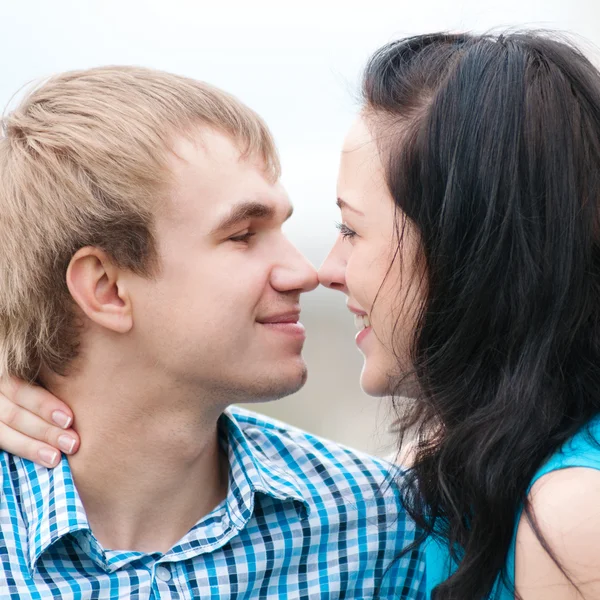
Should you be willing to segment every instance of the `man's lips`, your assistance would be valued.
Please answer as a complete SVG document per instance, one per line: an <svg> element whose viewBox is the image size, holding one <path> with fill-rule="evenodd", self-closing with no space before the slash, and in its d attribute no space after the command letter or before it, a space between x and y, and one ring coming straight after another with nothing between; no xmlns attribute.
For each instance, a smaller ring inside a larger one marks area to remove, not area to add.
<svg viewBox="0 0 600 600"><path fill-rule="evenodd" d="M305 338L305 327L299 322L300 312L296 310L290 312L275 314L277 315L271 315L257 319L257 322L262 325L267 329L272 331L281 333L295 337L303 341Z"/></svg>
<svg viewBox="0 0 600 600"><path fill-rule="evenodd" d="M300 311L293 311L291 312L283 313L269 316L257 319L257 322L261 324L276 324L280 323L285 324L294 323L298 323L300 318Z"/></svg>

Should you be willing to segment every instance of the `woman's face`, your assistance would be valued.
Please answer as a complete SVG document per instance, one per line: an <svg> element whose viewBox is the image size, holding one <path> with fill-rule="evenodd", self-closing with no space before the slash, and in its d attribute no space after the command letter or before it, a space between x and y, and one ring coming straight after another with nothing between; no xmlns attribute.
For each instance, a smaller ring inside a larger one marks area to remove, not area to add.
<svg viewBox="0 0 600 600"><path fill-rule="evenodd" d="M365 358L361 378L361 386L368 395L381 396L391 393L391 385L403 374L410 370L409 347L413 334L420 296L419 289L420 278L414 266L418 243L413 227L407 222L399 245L397 229L403 231L403 216L395 206L386 184L384 171L377 146L363 117L359 117L350 129L343 146L338 181L338 202L341 212L340 236L319 271L321 285L346 293L348 309L354 313L358 331L355 341ZM399 392L408 395L414 392L414 385L407 380L407 385Z"/></svg>

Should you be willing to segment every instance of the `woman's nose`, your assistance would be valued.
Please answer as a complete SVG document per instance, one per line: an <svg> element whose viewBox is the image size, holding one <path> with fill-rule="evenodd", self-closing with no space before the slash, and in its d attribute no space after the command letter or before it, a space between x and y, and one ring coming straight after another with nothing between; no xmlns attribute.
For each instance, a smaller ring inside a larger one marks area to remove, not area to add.
<svg viewBox="0 0 600 600"><path fill-rule="evenodd" d="M346 264L346 260L336 252L336 244L321 266L318 272L319 283L325 287L347 293L345 278Z"/></svg>

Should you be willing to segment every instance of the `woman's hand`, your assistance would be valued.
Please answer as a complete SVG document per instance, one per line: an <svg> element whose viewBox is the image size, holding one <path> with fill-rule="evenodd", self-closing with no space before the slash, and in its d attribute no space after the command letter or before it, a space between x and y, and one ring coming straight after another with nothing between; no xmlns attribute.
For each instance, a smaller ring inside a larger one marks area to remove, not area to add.
<svg viewBox="0 0 600 600"><path fill-rule="evenodd" d="M73 420L73 413L65 404L42 387L29 384L17 379L5 377L0 379L0 449L15 455L28 459L46 467L54 467L60 462L60 453L72 454L76 452L79 446L79 437L71 427Z"/></svg>

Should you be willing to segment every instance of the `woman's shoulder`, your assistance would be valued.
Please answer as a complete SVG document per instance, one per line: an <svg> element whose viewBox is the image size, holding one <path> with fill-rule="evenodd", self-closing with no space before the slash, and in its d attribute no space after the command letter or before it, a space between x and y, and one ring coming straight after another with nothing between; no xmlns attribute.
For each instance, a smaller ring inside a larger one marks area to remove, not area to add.
<svg viewBox="0 0 600 600"><path fill-rule="evenodd" d="M534 479L529 492L530 513L533 523L524 511L519 522L516 542L515 577L517 588L524 600L554 600L577 597L577 587L584 597L599 597L600 587L597 574L600 570L600 510L600 419L595 419L568 442L542 467ZM544 545L540 542L537 532L543 537Z"/></svg>
<svg viewBox="0 0 600 600"><path fill-rule="evenodd" d="M538 528L547 544L564 569L579 583L596 580L596 583L580 584L581 589L588 593L583 597L600 598L600 590L589 586L600 586L596 576L600 569L600 510L600 416L590 422L550 457L534 476L529 489L529 500ZM504 600L515 598L510 588L515 581L523 600L561 600L580 598L573 587L540 543L524 512L515 524L516 536L513 540L507 562L508 588L502 580L498 580L495 597ZM427 599L434 587L449 577L456 567L450 558L447 547L433 539L428 539L426 545Z"/></svg>
<svg viewBox="0 0 600 600"><path fill-rule="evenodd" d="M539 479L532 488L529 496L532 516L537 530L543 537L546 547L542 545L526 514L522 515L518 529L516 545L515 578L518 591L524 600L553 600L582 597L595 598L600 597L600 583L597 578L600 567L600 510L600 470L586 467L573 467L554 471ZM576 595L578 586L583 596Z"/></svg>

